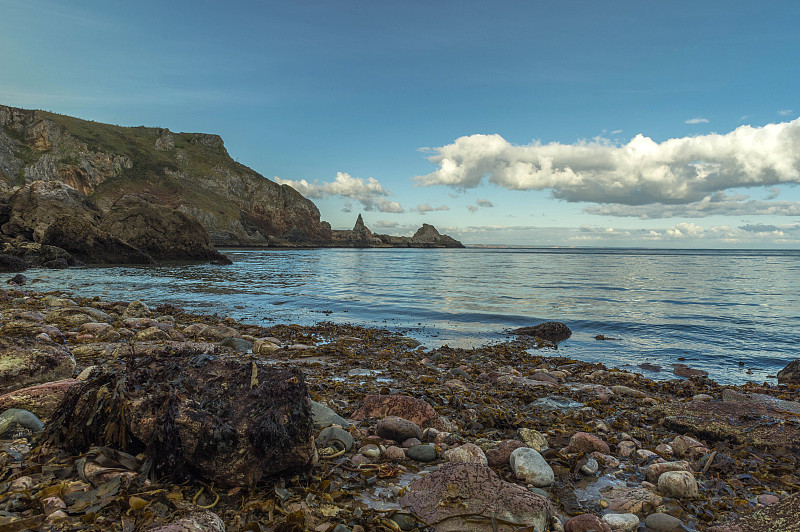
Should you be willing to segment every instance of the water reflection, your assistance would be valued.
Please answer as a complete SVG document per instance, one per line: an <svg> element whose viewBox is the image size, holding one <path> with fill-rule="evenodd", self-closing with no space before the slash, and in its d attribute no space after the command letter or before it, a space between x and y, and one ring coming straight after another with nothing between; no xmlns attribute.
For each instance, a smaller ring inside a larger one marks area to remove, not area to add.
<svg viewBox="0 0 800 532"><path fill-rule="evenodd" d="M709 370L713 377L724 382L739 382L744 379L763 380L796 356L800 318L797 314L800 252L723 252L628 250L496 250L328 249L324 250L228 250L233 266L191 265L126 266L30 272L29 276L45 279L33 286L43 290L64 289L111 299L139 299L156 304L166 300L198 312L223 314L258 323L291 322L305 324L325 320L409 329L429 346L445 344L465 347L502 339L507 329L549 319L567 322L576 332L559 353L614 365L635 365L652 361L665 367L683 357L686 363ZM596 342L595 334L622 338L614 342ZM744 360L753 373L744 375L737 362Z"/></svg>

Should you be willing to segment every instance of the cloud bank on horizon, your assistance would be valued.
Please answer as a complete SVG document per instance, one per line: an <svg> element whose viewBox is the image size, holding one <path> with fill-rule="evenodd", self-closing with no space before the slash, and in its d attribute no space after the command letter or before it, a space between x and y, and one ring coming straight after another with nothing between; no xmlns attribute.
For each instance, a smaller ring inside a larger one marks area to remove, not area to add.
<svg viewBox="0 0 800 532"><path fill-rule="evenodd" d="M590 208L586 211L595 214L638 216L642 218L667 216L671 205L692 207L673 210L683 216L692 211L707 215L714 209L741 210L751 206L762 210L776 207L769 214L797 214L799 205L791 201L779 206L769 202L743 202L741 198L719 196L725 190L744 187L764 187L800 183L800 118L792 121L756 127L744 125L726 134L716 133L671 139L658 143L640 133L622 146L601 138L569 144L555 142L547 144L513 145L497 134L464 136L445 146L423 150L433 152L428 159L439 167L434 172L413 178L418 186L444 185L461 190L475 188L485 181L510 190L550 190L553 197L570 202L586 202L619 206ZM649 205L662 205L661 214L655 209L643 208Z"/></svg>

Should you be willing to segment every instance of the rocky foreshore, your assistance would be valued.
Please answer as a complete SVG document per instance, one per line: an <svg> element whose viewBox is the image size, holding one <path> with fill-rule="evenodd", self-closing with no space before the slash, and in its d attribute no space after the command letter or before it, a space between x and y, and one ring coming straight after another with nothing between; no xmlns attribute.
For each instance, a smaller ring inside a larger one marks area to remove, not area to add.
<svg viewBox="0 0 800 532"><path fill-rule="evenodd" d="M322 323L312 327L285 325L263 328L215 315L193 315L173 306L111 301L9 289L0 293L0 531L42 530L355 532L368 530L505 531L800 531L800 454L800 389L791 371L781 379L795 384L722 386L700 375L655 382L638 374L560 357L556 342L568 332L556 325L535 328L504 343L472 349L427 349L411 338L384 330Z"/></svg>

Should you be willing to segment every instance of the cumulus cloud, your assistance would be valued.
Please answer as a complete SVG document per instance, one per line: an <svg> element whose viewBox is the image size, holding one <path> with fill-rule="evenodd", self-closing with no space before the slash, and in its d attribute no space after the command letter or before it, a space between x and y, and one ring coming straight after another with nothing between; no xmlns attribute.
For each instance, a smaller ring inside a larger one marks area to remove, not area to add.
<svg viewBox="0 0 800 532"><path fill-rule="evenodd" d="M684 122L687 124L702 124L709 123L709 120L705 118L697 117L695 118L689 119Z"/></svg>
<svg viewBox="0 0 800 532"><path fill-rule="evenodd" d="M567 144L555 143L514 146L499 135L478 134L459 138L451 144L434 149L429 159L439 167L435 172L414 178L418 186L446 185L458 189L474 188L486 180L498 186L514 190L550 190L555 198L573 202L611 203L627 205L643 205L652 203L683 204L701 201L712 193L738 187L773 186L783 183L800 183L800 120L756 127L744 125L726 134L711 134L672 139L659 143L639 134L626 144L618 145L603 139Z"/></svg>
<svg viewBox="0 0 800 532"><path fill-rule="evenodd" d="M681 205L672 205L660 203L634 206L621 204L610 204L587 207L582 210L588 214L623 217L634 217L642 219L653 219L678 217L685 218L701 218L714 215L732 216L763 215L800 216L800 202L747 200L738 196L730 196L722 192L718 192L705 197L699 201Z"/></svg>
<svg viewBox="0 0 800 532"><path fill-rule="evenodd" d="M385 196L391 196L391 193L383 188L379 181L371 177L366 179L352 177L349 173L337 172L335 180L331 182L320 182L316 180L312 183L304 179L298 180L290 180L277 177L273 178L276 183L290 186L308 198L317 199L333 196L337 196L359 201L366 211L374 211L396 213L405 212L399 202L387 200ZM345 212L350 212L352 206L349 202L345 204Z"/></svg>
<svg viewBox="0 0 800 532"><path fill-rule="evenodd" d="M434 207L427 202L419 205L413 210L423 215L429 212L438 211L449 211L450 209L448 205L443 205Z"/></svg>

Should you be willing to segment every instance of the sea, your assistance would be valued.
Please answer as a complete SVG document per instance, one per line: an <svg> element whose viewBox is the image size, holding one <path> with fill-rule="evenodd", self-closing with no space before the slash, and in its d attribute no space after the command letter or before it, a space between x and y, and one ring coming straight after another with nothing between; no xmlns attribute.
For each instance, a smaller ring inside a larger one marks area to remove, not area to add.
<svg viewBox="0 0 800 532"><path fill-rule="evenodd" d="M60 290L84 296L98 296L106 300L141 300L150 305L168 302L198 313L217 314L257 325L334 323L386 328L413 337L429 348L444 346L468 348L511 340L513 329L548 321L564 321L574 334L556 349L536 352L594 362L638 372L651 379L673 379L673 363L708 371L711 378L722 384L741 384L747 381L776 383L775 374L793 359L800 358L800 250L690 250L574 248L469 248L457 249L222 249L234 262L228 266L169 263L147 266L83 267L60 270L29 270L30 289L44 291ZM660 371L641 369L643 362L661 367ZM597 340L598 334L611 339Z"/></svg>

